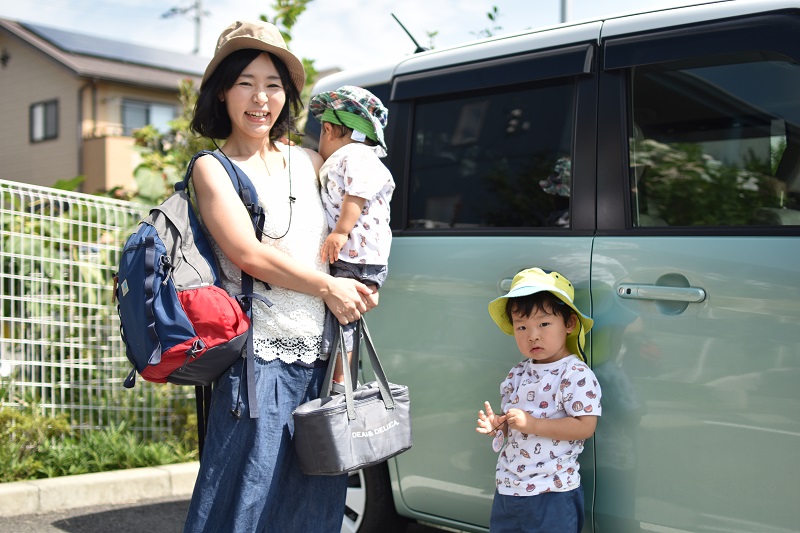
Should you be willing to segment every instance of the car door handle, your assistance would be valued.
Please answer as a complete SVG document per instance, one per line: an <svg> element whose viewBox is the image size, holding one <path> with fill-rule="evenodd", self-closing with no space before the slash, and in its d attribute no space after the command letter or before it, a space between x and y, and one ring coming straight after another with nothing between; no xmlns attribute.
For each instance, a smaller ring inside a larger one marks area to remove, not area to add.
<svg viewBox="0 0 800 533"><path fill-rule="evenodd" d="M695 287L679 287L656 285L628 284L622 284L617 287L617 293L620 297L628 299L676 301L694 303L703 301L706 297L706 293L704 289Z"/></svg>

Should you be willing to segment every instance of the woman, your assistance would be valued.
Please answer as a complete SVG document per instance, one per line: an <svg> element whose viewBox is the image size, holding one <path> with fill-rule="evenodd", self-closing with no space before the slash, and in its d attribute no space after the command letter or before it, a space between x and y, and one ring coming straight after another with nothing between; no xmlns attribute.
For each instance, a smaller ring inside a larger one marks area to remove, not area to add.
<svg viewBox="0 0 800 533"><path fill-rule="evenodd" d="M342 324L354 321L378 302L368 287L353 280L330 277L318 253L328 230L316 183L321 157L315 152L276 142L293 127L292 111L301 109L300 96L305 77L302 63L287 48L277 28L267 23L236 22L224 30L204 75L191 127L196 133L214 139L226 139L220 151L252 179L267 217L261 242L256 239L249 216L221 164L213 157L200 157L194 165L193 180L198 210L220 261L224 288L234 294L241 292L241 270L270 285L271 290L258 281L254 290L274 302L271 308L254 299L253 314L256 395L260 416L252 420L248 415L247 384L240 360L218 380L212 401L208 433L185 531L264 532L338 532L341 528L348 476L304 476L297 465L292 442L292 411L301 403L317 397L326 366L318 358L326 303Z"/></svg>

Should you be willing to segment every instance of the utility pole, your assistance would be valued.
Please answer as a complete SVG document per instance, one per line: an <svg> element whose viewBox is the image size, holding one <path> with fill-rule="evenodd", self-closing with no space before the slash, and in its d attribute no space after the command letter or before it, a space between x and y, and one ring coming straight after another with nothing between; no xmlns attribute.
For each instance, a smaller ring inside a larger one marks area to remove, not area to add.
<svg viewBox="0 0 800 533"><path fill-rule="evenodd" d="M202 4L202 0L195 0L189 7L173 7L169 10L161 15L161 18L168 18L179 15L184 15L190 12L193 12L193 18L195 26L195 46L192 54L198 54L200 49L201 31L201 20L203 16L207 16L209 13L203 11Z"/></svg>
<svg viewBox="0 0 800 533"><path fill-rule="evenodd" d="M561 9L560 18L561 23L567 22L570 17L570 0L561 0L560 5Z"/></svg>
<svg viewBox="0 0 800 533"><path fill-rule="evenodd" d="M200 47L201 33L202 6L202 0L195 0L194 7L195 35L195 46L193 52L195 55L199 54Z"/></svg>

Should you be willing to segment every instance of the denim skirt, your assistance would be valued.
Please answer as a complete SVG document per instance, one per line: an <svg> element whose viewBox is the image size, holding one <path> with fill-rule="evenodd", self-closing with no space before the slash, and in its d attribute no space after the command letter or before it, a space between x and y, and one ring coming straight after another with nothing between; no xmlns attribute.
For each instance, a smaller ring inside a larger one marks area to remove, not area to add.
<svg viewBox="0 0 800 533"><path fill-rule="evenodd" d="M325 372L325 366L312 367L285 363L279 360L267 362L256 359L255 372L260 418L250 419L247 401L247 379L242 374L243 358L218 379L212 396L207 434L198 476L184 529L185 533L209 532L242 533L338 533L341 528L346 498L347 476L307 476L302 473L297 462L292 439L294 430L292 412L299 404L317 398ZM239 419L232 412L238 405L241 412Z"/></svg>

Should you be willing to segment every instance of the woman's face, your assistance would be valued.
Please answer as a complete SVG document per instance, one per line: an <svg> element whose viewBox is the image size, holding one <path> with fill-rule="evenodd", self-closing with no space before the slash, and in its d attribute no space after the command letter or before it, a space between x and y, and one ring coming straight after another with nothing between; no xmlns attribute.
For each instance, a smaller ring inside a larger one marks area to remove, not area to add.
<svg viewBox="0 0 800 533"><path fill-rule="evenodd" d="M253 60L242 72L234 83L232 87L225 92L223 97L233 128L232 135L238 133L253 137L268 138L271 129L277 120L286 102L286 94L278 71L268 54L262 53Z"/></svg>

